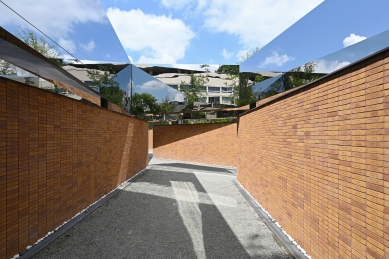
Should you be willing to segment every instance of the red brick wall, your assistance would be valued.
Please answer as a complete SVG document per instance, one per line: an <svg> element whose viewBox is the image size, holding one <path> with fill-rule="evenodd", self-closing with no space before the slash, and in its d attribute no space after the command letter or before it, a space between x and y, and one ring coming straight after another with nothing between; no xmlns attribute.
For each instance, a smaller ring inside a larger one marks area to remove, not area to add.
<svg viewBox="0 0 389 259"><path fill-rule="evenodd" d="M216 123L214 124L175 125L165 126L154 126L154 143L154 157L159 158L178 160L201 163L222 165L229 166L237 166L236 146L237 128L237 123Z"/></svg>
<svg viewBox="0 0 389 259"><path fill-rule="evenodd" d="M239 163L238 168L238 180L253 196L313 258L389 258L389 57L389 52L386 51L341 71L312 85L267 104L252 112L240 117L238 140Z"/></svg>
<svg viewBox="0 0 389 259"><path fill-rule="evenodd" d="M0 78L0 258L10 258L38 240L89 205L147 166L147 160L148 123L95 106L86 104L33 87Z"/></svg>
<svg viewBox="0 0 389 259"><path fill-rule="evenodd" d="M148 135L149 133L148 138L148 147L149 149L153 149L153 129L150 129Z"/></svg>

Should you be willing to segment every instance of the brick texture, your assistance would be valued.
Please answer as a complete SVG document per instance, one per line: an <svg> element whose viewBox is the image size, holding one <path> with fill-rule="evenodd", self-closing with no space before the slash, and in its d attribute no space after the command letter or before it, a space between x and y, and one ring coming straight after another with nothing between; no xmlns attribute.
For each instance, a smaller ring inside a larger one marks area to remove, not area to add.
<svg viewBox="0 0 389 259"><path fill-rule="evenodd" d="M92 105L86 104L36 88L5 79L0 77L0 258L10 258L38 240L88 206L146 167L148 162L147 155L148 131L147 123L133 118Z"/></svg>
<svg viewBox="0 0 389 259"><path fill-rule="evenodd" d="M217 123L215 124L174 125L162 126L154 126L154 139L153 143L154 149L154 157L159 158L187 161L191 162L211 164L231 166L237 166L236 144L237 130L237 123Z"/></svg>
<svg viewBox="0 0 389 259"><path fill-rule="evenodd" d="M389 258L389 90L389 51L378 54L304 88L290 93L284 93L280 99L269 102L259 108L240 117L237 149L239 155L238 180L253 196L307 252L314 258Z"/></svg>
<svg viewBox="0 0 389 259"><path fill-rule="evenodd" d="M150 129L148 135L149 133L148 138L148 147L151 151L153 148L153 129Z"/></svg>

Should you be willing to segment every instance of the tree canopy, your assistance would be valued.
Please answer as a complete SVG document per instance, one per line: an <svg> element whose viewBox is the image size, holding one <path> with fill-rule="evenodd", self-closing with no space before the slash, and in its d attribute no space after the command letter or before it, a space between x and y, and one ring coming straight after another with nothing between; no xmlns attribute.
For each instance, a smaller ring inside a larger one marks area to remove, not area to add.
<svg viewBox="0 0 389 259"><path fill-rule="evenodd" d="M112 102L121 107L123 103L123 98L125 94L123 90L121 90L119 84L115 79L116 75L112 67L108 66L103 66L103 70L87 69L88 76L93 83L92 88L97 91L98 91L105 97Z"/></svg>
<svg viewBox="0 0 389 259"><path fill-rule="evenodd" d="M16 76L17 74L15 66L8 62L4 60L0 60L0 75L12 76Z"/></svg>
<svg viewBox="0 0 389 259"><path fill-rule="evenodd" d="M18 38L24 42L26 44L44 56L52 61L59 66L61 66L65 65L62 59L61 58L61 53L57 50L55 46L48 43L44 37L39 37L33 32L27 29L22 29L18 34Z"/></svg>
<svg viewBox="0 0 389 259"><path fill-rule="evenodd" d="M198 102L201 98L205 96L204 92L203 91L203 87L209 82L208 73L204 74L196 74L192 73L188 75L190 76L190 82L181 81L180 86L180 91L184 94L186 99L185 102L186 102L185 109L190 110L194 109L194 102ZM205 68L205 72L209 72L208 65L205 64L200 66L201 68Z"/></svg>
<svg viewBox="0 0 389 259"><path fill-rule="evenodd" d="M139 93L135 93L132 97L132 101L131 114L138 116L143 116L148 113L157 113L160 111L160 107L157 103L157 99L152 95L148 93L144 93L140 94Z"/></svg>

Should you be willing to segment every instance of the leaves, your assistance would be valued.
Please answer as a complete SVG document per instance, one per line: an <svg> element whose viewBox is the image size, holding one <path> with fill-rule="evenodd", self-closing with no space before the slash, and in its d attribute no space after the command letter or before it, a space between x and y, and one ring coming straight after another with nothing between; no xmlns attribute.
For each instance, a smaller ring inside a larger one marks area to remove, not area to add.
<svg viewBox="0 0 389 259"><path fill-rule="evenodd" d="M119 82L115 81L116 75L114 71L111 66L103 66L102 70L97 70L93 69L87 70L88 76L93 83L92 88L97 91L98 91L105 97L112 102L121 107L123 103L123 98L125 93L120 87Z"/></svg>
<svg viewBox="0 0 389 259"><path fill-rule="evenodd" d="M12 76L16 76L17 74L15 66L8 62L4 60L0 60L0 75Z"/></svg>
<svg viewBox="0 0 389 259"><path fill-rule="evenodd" d="M137 115L138 116L142 116L146 114L147 113L156 113L160 111L160 109L156 99L154 96L148 93L144 93L140 94L139 93L135 93L132 97L132 103L131 114Z"/></svg>
<svg viewBox="0 0 389 259"><path fill-rule="evenodd" d="M185 109L192 110L194 107L194 102L198 102L201 98L205 96L205 95L202 91L202 87L206 85L209 81L208 74L192 74L194 73L190 74L190 80L189 84L184 81L181 82L180 87L180 91L185 95L186 99L186 105ZM207 65L202 65L205 66Z"/></svg>

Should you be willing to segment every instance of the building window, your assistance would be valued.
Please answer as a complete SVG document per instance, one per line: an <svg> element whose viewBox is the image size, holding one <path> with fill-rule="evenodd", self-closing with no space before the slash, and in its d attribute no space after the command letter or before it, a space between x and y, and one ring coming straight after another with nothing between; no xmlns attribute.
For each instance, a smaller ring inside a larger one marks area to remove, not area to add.
<svg viewBox="0 0 389 259"><path fill-rule="evenodd" d="M205 92L207 91L206 86L201 86L200 89L200 91Z"/></svg>
<svg viewBox="0 0 389 259"><path fill-rule="evenodd" d="M209 86L208 88L208 92L213 93L220 93L220 87L213 87Z"/></svg>
<svg viewBox="0 0 389 259"><path fill-rule="evenodd" d="M222 97L222 104L231 104L231 100L230 97Z"/></svg>
<svg viewBox="0 0 389 259"><path fill-rule="evenodd" d="M201 102L206 103L207 99L206 97L201 97L200 99L199 97L199 102Z"/></svg>
<svg viewBox="0 0 389 259"><path fill-rule="evenodd" d="M209 101L207 102L212 103L219 104L220 102L220 97L208 97Z"/></svg>
<svg viewBox="0 0 389 259"><path fill-rule="evenodd" d="M232 87L222 87L222 93L232 93Z"/></svg>
<svg viewBox="0 0 389 259"><path fill-rule="evenodd" d="M178 90L178 85L169 85L170 87L176 90Z"/></svg>

